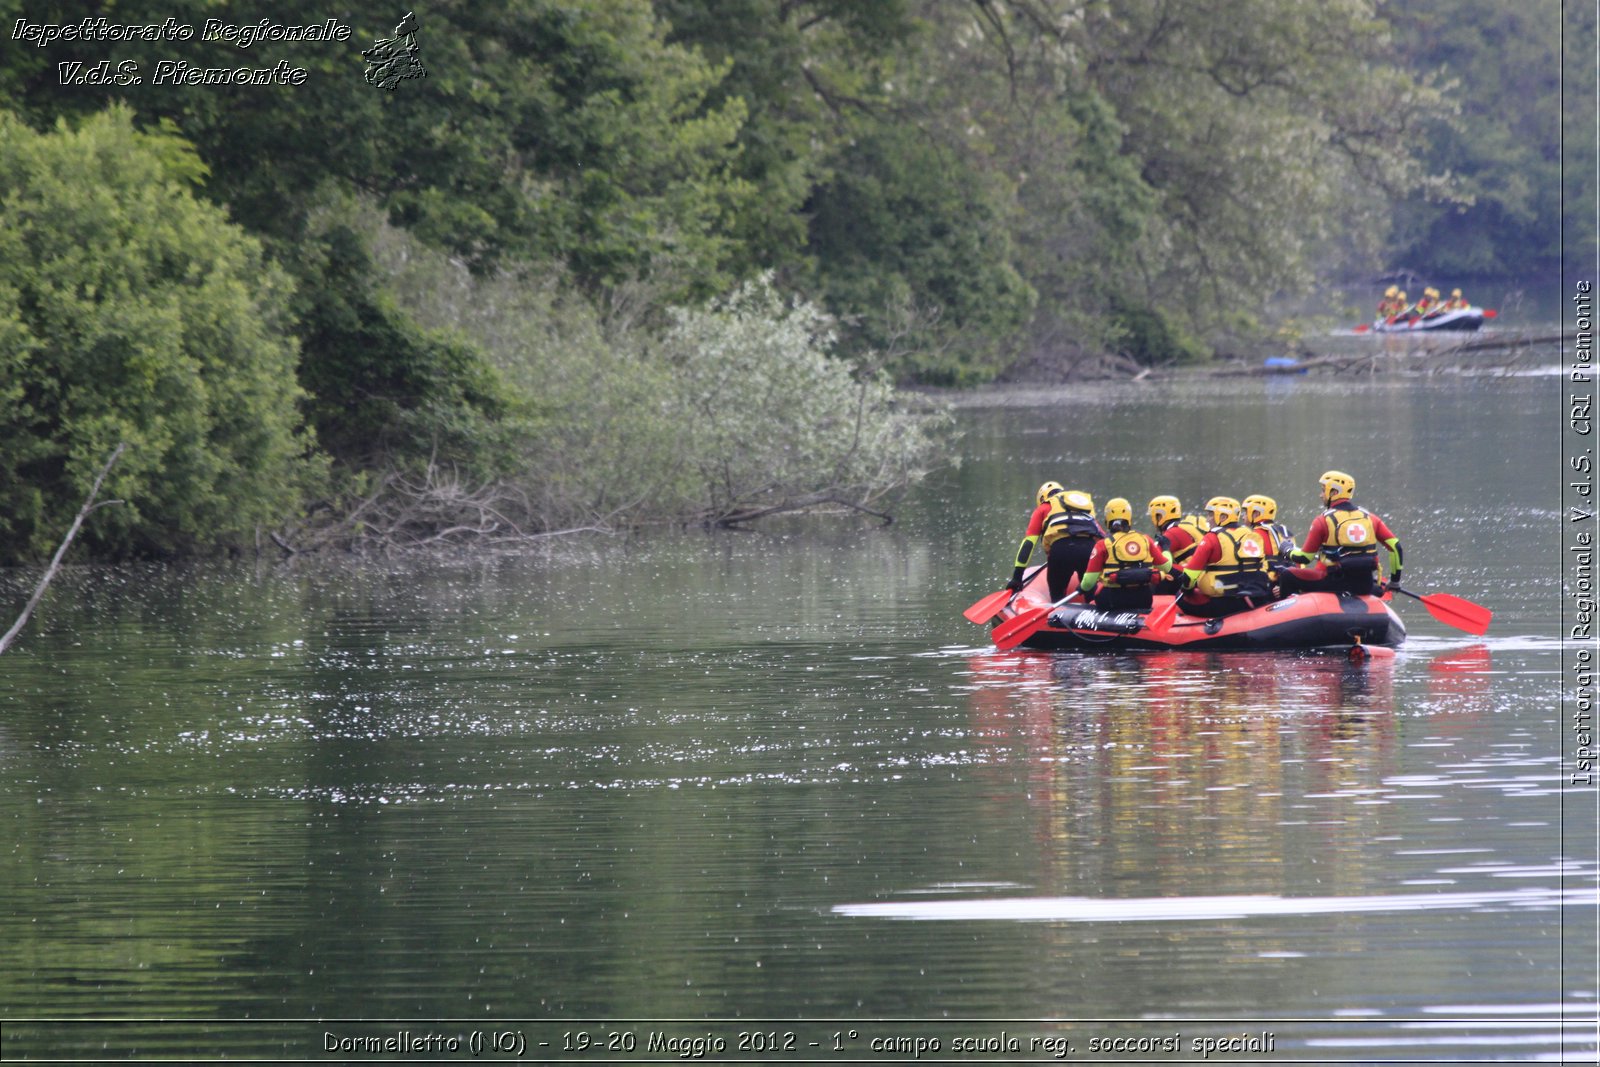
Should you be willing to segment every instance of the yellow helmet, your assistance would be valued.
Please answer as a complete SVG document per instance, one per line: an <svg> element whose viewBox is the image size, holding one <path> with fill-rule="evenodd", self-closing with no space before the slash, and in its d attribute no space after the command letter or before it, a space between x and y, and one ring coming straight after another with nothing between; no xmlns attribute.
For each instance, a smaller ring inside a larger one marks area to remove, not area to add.
<svg viewBox="0 0 1600 1067"><path fill-rule="evenodd" d="M1394 285L1391 285L1385 290L1384 295L1388 297L1393 297L1397 295L1398 291L1398 287Z"/></svg>
<svg viewBox="0 0 1600 1067"><path fill-rule="evenodd" d="M1260 494L1255 494L1245 498L1242 502L1242 507L1245 520L1253 524L1261 522L1274 522L1277 514L1277 505L1274 499Z"/></svg>
<svg viewBox="0 0 1600 1067"><path fill-rule="evenodd" d="M1210 516L1214 526L1220 527L1238 521L1240 517L1240 504L1237 499L1225 496L1216 496L1207 501L1205 510Z"/></svg>
<svg viewBox="0 0 1600 1067"><path fill-rule="evenodd" d="M1352 496L1355 489L1355 481L1352 476L1338 470L1329 470L1322 474L1319 480L1322 503L1328 504L1337 499L1344 499Z"/></svg>
<svg viewBox="0 0 1600 1067"><path fill-rule="evenodd" d="M1402 301L1407 299L1407 295L1406 291L1402 290L1397 294L1397 299L1402 300Z"/></svg>
<svg viewBox="0 0 1600 1067"><path fill-rule="evenodd" d="M1072 510L1084 511L1092 515L1095 509L1094 503L1090 494L1076 490L1064 491L1062 502L1065 507Z"/></svg>
<svg viewBox="0 0 1600 1067"><path fill-rule="evenodd" d="M1117 522L1122 522L1131 527L1133 517L1131 504L1127 499L1118 497L1109 500L1105 506L1104 517L1108 526Z"/></svg>
<svg viewBox="0 0 1600 1067"><path fill-rule="evenodd" d="M1045 481L1039 488L1037 492L1037 503L1042 504L1046 502L1052 495L1064 491L1064 487L1059 482L1053 481Z"/></svg>
<svg viewBox="0 0 1600 1067"><path fill-rule="evenodd" d="M1436 297L1440 295L1439 290L1433 287L1429 287L1424 290L1424 295Z"/></svg>
<svg viewBox="0 0 1600 1067"><path fill-rule="evenodd" d="M1150 499L1148 506L1148 511L1151 522L1158 528L1167 522L1181 517L1182 511L1180 501L1176 496L1168 495L1161 495Z"/></svg>
<svg viewBox="0 0 1600 1067"><path fill-rule="evenodd" d="M1462 297L1462 290L1459 288L1454 288L1451 292L1451 297Z"/></svg>

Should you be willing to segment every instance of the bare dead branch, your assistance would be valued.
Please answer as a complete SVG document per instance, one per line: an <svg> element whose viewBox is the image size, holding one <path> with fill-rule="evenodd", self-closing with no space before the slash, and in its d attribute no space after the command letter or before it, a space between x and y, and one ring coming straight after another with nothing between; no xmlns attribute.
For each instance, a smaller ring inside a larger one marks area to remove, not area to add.
<svg viewBox="0 0 1600 1067"><path fill-rule="evenodd" d="M0 640L0 655L7 650L28 621L60 567L63 557L78 533L85 518L100 506L124 503L118 499L97 504L96 499L107 475L126 447L124 442L118 444L97 475L90 492L53 557L51 562L19 617Z"/></svg>
<svg viewBox="0 0 1600 1067"><path fill-rule="evenodd" d="M827 505L833 505L867 514L879 519L886 525L893 524L894 515L875 510L837 495L829 493L810 496L759 508L751 508L723 515L713 520L714 525L725 528L732 527L774 515L810 510Z"/></svg>

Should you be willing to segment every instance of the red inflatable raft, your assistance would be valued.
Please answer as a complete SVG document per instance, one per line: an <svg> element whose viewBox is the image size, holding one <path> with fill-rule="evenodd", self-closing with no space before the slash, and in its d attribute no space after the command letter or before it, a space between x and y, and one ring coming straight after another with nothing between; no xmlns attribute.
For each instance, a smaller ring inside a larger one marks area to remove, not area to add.
<svg viewBox="0 0 1600 1067"><path fill-rule="evenodd" d="M1150 635L1147 620L1172 602L1170 597L1158 596L1150 614L1098 610L1074 599L1050 612L1046 623L1021 642L1021 647L1045 650L1113 650L1148 649L1237 650L1349 649L1356 645L1398 647L1407 636L1403 622L1381 598L1329 592L1297 593L1263 606L1216 619L1192 617L1179 610L1168 629L1158 637ZM1049 606L1043 577L1036 570L1017 597L997 613L998 625L1029 610Z"/></svg>

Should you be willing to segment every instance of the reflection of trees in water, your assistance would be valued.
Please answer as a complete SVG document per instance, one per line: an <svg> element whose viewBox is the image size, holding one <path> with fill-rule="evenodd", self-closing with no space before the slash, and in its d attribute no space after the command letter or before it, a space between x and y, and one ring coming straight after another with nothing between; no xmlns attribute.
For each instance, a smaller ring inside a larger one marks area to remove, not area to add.
<svg viewBox="0 0 1600 1067"><path fill-rule="evenodd" d="M1402 717L1416 711L1416 670L1405 672L1397 694L1397 659L1388 655L1358 664L1340 655L1263 653L1169 653L989 656L974 658L973 721L989 767L1007 766L1026 785L1044 866L1064 892L1075 882L1113 892L1119 883L1140 894L1290 891L1310 878L1325 892L1362 880L1359 862L1397 761ZM1487 653L1437 657L1422 677L1428 708L1447 701L1452 709L1487 706ZM1330 853L1349 861L1315 868Z"/></svg>

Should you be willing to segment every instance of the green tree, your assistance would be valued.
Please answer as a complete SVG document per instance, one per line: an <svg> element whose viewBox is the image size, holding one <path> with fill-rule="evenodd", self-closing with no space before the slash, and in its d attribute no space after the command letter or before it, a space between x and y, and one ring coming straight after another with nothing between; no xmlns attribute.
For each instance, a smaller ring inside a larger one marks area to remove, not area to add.
<svg viewBox="0 0 1600 1067"><path fill-rule="evenodd" d="M516 401L478 350L461 340L418 328L406 311L376 284L366 233L349 217L356 210L349 201L312 221L314 238L302 243L308 258L299 265L305 283L296 295L297 330L311 357L302 361L298 378L308 393L306 409L323 448L348 471L413 471L431 462L451 464L478 477L490 477L504 469L515 428Z"/></svg>
<svg viewBox="0 0 1600 1067"><path fill-rule="evenodd" d="M904 46L921 32L905 0L717 0L655 0L654 6L669 28L669 40L691 46L728 71L707 97L713 106L737 99L747 115L737 134L738 154L731 166L756 192L730 224L744 253L738 261L744 275L771 269L792 278L804 273L812 190L830 180L839 152L858 133L874 129L890 112L890 85Z"/></svg>
<svg viewBox="0 0 1600 1067"><path fill-rule="evenodd" d="M722 291L737 250L729 222L747 206L752 187L734 171L744 104L734 97L709 105L708 96L727 72L691 49L670 43L648 0L483 0L417 9L417 44L428 74L387 93L366 83L361 50L390 35L404 8L340 16L353 30L348 42L255 42L246 50L216 40L81 42L41 50L20 39L0 38L0 89L19 112L41 127L58 115L97 111L108 97L129 102L143 121L171 119L211 170L206 191L250 230L290 243L289 263L325 188L374 195L395 221L482 268L502 256L563 260L588 285L652 276L672 298ZM157 64L164 59L203 67L269 67L280 60L309 71L302 85L274 87L156 84ZM116 6L116 22L203 25L208 17L252 23L259 14L204 0L129 0ZM136 62L142 82L128 85L62 85L54 60ZM270 19L287 24L321 24L331 12L309 0L273 4ZM52 9L52 18L66 21L101 12L103 5L69 2ZM18 0L0 0L23 15Z"/></svg>
<svg viewBox="0 0 1600 1067"><path fill-rule="evenodd" d="M1421 272L1462 277L1555 271L1560 261L1562 112L1562 40L1583 40L1577 25L1566 26L1558 0L1511 4L1498 0L1410 0L1388 7L1401 57L1417 71L1436 71L1449 80L1462 108L1456 121L1432 123L1416 131L1419 153L1430 168L1456 176L1461 196L1444 202L1415 195L1396 205L1390 262ZM1581 65L1592 73L1592 61Z"/></svg>
<svg viewBox="0 0 1600 1067"><path fill-rule="evenodd" d="M1126 292L1212 334L1239 328L1280 294L1307 290L1319 274L1323 255L1365 233L1366 255L1375 254L1390 198L1436 184L1416 159L1415 129L1449 109L1439 89L1418 78L1394 57L1374 0L1337 0L1309 5L1283 0L1151 0L1139 4L1094 3L1064 34L1084 54L1084 75L1109 102L1126 131L1121 143L1157 200L1137 250L1136 270L1122 279Z"/></svg>
<svg viewBox="0 0 1600 1067"><path fill-rule="evenodd" d="M62 114L89 114L108 96L129 101L145 124L169 122L191 140L209 175L202 190L263 238L296 280L293 309L302 355L298 373L311 419L344 474L339 500L441 461L481 479L503 470L530 403L510 393L471 344L418 329L382 288L359 231L339 219L359 189L395 222L486 275L507 263L556 264L597 302L620 290L645 292L656 308L726 289L739 243L730 226L750 197L750 184L732 171L744 106L739 99L707 100L728 66L710 64L691 48L668 43L648 0L493 0L474 4L448 3L417 12L416 41L429 74L385 93L366 83L361 49L392 33L398 12L342 18L354 30L348 42L255 42L247 51L218 41L75 43L42 50L14 37L0 40L0 88L38 126ZM160 62L263 67L282 61L309 70L303 85L281 87L157 84ZM208 0L134 1L117 6L117 22L202 25L208 17L254 21ZM137 64L137 85L62 86L53 60L67 60ZM319 25L330 13L304 0L274 6L273 21ZM50 16L68 22L99 12L98 5L67 3Z"/></svg>
<svg viewBox="0 0 1600 1067"><path fill-rule="evenodd" d="M923 88L918 112L946 144L960 150L968 168L982 174L1011 238L1015 268L1041 296L1025 331L1009 343L1031 367L1058 373L1087 354L1123 346L1130 333L1120 325L1117 311L1125 305L1122 291L1135 267L1138 242L1151 223L1158 199L1141 176L1138 159L1124 149L1127 129L1108 100L1083 75L1082 53L1069 39L1077 14L1072 7L1056 12L1045 4L922 4L926 32L920 49L906 62L908 80Z"/></svg>
<svg viewBox="0 0 1600 1067"><path fill-rule="evenodd" d="M816 190L809 205L813 216L809 246L817 264L816 290L834 313L858 320L853 349L885 352L895 376L939 384L967 384L992 377L1015 355L1014 340L1032 310L1035 293L1015 269L1005 193L992 187L959 153L915 127L882 127L858 139L837 161L833 179Z"/></svg>
<svg viewBox="0 0 1600 1067"><path fill-rule="evenodd" d="M1338 0L1313 6L1290 0L1144 0L1138 3L1068 0L922 0L912 8L921 32L900 52L884 124L869 135L893 146L872 156L866 135L841 158L860 153L868 162L840 172L863 188L909 174L928 188L942 182L985 210L970 213L976 228L1006 232L970 261L978 293L989 265L1004 260L1040 295L1024 337L1002 318L985 323L995 344L1033 359L1056 350L1122 351L1146 362L1203 353L1194 338L1263 332L1255 320L1278 295L1310 287L1325 257L1355 232L1375 252L1390 197L1432 183L1414 157L1410 129L1448 110L1441 93L1397 63L1373 0ZM959 233L925 196L895 205L924 211L928 226ZM818 253L818 273L827 278L833 256ZM841 212L840 228L848 234L855 216Z"/></svg>
<svg viewBox="0 0 1600 1067"><path fill-rule="evenodd" d="M71 128L63 122L50 134L36 133L10 113L0 113L0 360L5 360L0 411L0 474L10 489L0 501L0 559L14 563L48 553L116 442L128 447L105 490L127 506L100 511L82 539L102 555L169 555L238 545L251 539L256 525L278 523L296 507L311 439L300 428L286 277L264 260L260 245L192 192L205 170L191 146L168 129L140 133L127 109L115 108Z"/></svg>

